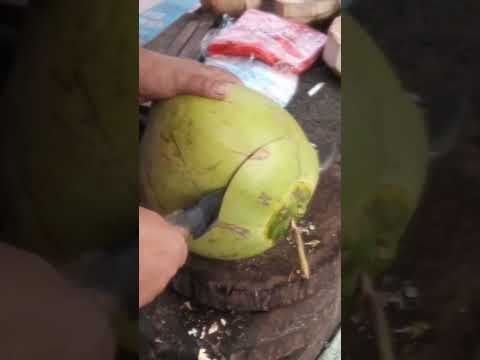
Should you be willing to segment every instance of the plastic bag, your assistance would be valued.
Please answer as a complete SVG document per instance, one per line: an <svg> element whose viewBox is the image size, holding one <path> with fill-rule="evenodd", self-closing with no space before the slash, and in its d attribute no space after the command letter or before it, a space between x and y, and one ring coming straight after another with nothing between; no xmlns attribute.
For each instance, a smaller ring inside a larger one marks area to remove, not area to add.
<svg viewBox="0 0 480 360"><path fill-rule="evenodd" d="M299 74L305 71L318 59L327 39L326 35L306 25L294 23L272 14L256 10L248 10L238 19L236 23L223 29L210 43L207 50L209 56L222 55L241 57L253 57L275 67L279 70Z"/></svg>
<svg viewBox="0 0 480 360"><path fill-rule="evenodd" d="M241 80L245 86L262 94L270 98L281 106L286 107L294 95L297 89L299 80L297 75L289 73L282 73L259 61L238 57L232 57L217 56L206 58L205 63L208 65L219 67L231 72Z"/></svg>
<svg viewBox="0 0 480 360"><path fill-rule="evenodd" d="M235 22L235 18L225 14L222 16L222 20L218 27L212 29L208 31L202 40L200 46L201 57L205 59L208 55L208 47L213 40L217 37L219 33L227 28L231 27Z"/></svg>

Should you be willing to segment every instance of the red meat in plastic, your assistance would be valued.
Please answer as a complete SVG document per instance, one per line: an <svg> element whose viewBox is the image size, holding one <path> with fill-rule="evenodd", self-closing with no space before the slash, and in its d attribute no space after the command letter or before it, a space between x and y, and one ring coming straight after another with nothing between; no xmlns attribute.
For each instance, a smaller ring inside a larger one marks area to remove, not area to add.
<svg viewBox="0 0 480 360"><path fill-rule="evenodd" d="M279 17L275 15L257 10L252 9L247 11L239 18L235 24L221 31L208 47L208 55L221 55L247 57L253 56L257 59L277 68L299 74L308 69L319 57L327 39L326 35L306 25L295 23Z"/></svg>

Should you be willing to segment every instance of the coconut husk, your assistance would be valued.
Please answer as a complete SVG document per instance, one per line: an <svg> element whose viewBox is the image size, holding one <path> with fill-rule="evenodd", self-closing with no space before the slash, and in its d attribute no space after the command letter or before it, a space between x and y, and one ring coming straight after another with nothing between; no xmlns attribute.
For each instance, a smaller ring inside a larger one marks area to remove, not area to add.
<svg viewBox="0 0 480 360"><path fill-rule="evenodd" d="M314 21L320 21L330 19L340 8L339 0L274 0L274 9L275 13L285 18L302 23L308 23Z"/></svg>
<svg viewBox="0 0 480 360"><path fill-rule="evenodd" d="M329 29L327 41L324 49L322 57L325 62L333 71L339 75L341 75L341 17L337 17L332 23Z"/></svg>
<svg viewBox="0 0 480 360"><path fill-rule="evenodd" d="M256 8L261 8L263 1L261 0L201 0L201 3L204 8L218 15L223 14L227 14L231 16L239 16L245 11L249 9Z"/></svg>

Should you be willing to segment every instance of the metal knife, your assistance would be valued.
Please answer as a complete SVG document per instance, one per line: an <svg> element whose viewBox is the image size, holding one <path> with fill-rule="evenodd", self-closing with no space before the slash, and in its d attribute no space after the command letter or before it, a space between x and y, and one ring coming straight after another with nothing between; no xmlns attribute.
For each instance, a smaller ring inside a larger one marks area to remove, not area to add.
<svg viewBox="0 0 480 360"><path fill-rule="evenodd" d="M173 224L183 228L187 230L189 234L191 234L194 239L203 235L217 219L221 206L225 190L226 189L220 189L209 193L200 199L198 203L194 207L187 209L177 211L167 216L166 220Z"/></svg>

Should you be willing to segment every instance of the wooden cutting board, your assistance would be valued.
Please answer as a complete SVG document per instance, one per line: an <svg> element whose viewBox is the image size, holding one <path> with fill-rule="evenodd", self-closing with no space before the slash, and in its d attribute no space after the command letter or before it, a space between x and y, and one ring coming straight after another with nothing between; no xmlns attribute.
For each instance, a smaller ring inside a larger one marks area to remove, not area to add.
<svg viewBox="0 0 480 360"><path fill-rule="evenodd" d="M260 313L246 312L221 312L197 304L171 292L166 293L150 306L143 310L142 314L152 325L150 337L142 339L141 358L146 360L169 359L197 360L201 349L204 349L211 359L245 360L266 360L295 359L310 346L316 346L317 353L321 352L322 344L330 338L336 330L340 320L340 282L336 281L324 288L312 297L292 306L277 309L273 311Z"/></svg>
<svg viewBox="0 0 480 360"><path fill-rule="evenodd" d="M201 10L193 13L189 13L184 15L158 36L143 47L163 54L185 58L198 59L201 55L201 41L212 28L218 19L218 17L206 11Z"/></svg>

